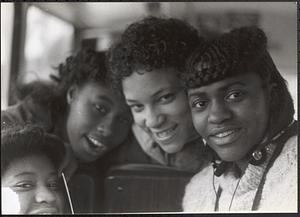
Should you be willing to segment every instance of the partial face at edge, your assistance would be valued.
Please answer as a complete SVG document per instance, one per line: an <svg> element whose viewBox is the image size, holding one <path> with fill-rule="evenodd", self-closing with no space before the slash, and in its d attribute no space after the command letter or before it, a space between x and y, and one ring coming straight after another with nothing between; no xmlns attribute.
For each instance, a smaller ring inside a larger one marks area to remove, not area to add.
<svg viewBox="0 0 300 217"><path fill-rule="evenodd" d="M83 162L90 162L95 160L110 150L124 142L129 132L132 122L130 111L124 100L122 100L108 87L102 84L91 81L80 87L76 86L69 90L68 100L69 106L69 110L67 122L67 131L71 147L76 157Z"/></svg>
<svg viewBox="0 0 300 217"><path fill-rule="evenodd" d="M215 150L221 159L228 161L235 161L244 158L253 147L261 142L265 135L269 117L269 111L270 91L263 86L261 78L255 72L242 75L236 76L205 86L188 90L189 104L191 108L194 126L199 134L205 139L209 146Z"/></svg>
<svg viewBox="0 0 300 217"><path fill-rule="evenodd" d="M13 161L5 172L1 178L2 184L1 183L2 190L6 188L11 189L12 194L3 194L2 203L2 212L8 204L14 205L14 210L11 210L11 214L60 214L64 213L64 202L62 190L58 178L57 173L52 162L45 156L32 155ZM9 196L15 193L15 199L18 201L12 201L11 197ZM15 210L17 208L20 210Z"/></svg>
<svg viewBox="0 0 300 217"><path fill-rule="evenodd" d="M198 136L193 126L187 98L186 94L180 84L179 80L176 75L177 71L174 69L168 68L164 69L154 70L150 72L141 70L140 69L139 73L135 72L130 76L125 78L122 83L123 87L123 92L125 96L127 103L131 109L135 122L146 131L150 133L156 142L160 145L162 149L168 153L175 153L181 150L186 143Z"/></svg>

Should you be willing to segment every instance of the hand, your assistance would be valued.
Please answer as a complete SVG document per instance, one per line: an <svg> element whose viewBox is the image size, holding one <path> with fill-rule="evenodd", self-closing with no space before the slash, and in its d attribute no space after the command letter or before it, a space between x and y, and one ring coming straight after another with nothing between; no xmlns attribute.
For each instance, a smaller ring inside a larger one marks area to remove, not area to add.
<svg viewBox="0 0 300 217"><path fill-rule="evenodd" d="M149 156L160 163L164 165L167 165L167 163L164 156L164 152L160 147L155 141L152 136L151 133L146 131L136 124L134 123L132 126L132 128L134 135L144 152Z"/></svg>

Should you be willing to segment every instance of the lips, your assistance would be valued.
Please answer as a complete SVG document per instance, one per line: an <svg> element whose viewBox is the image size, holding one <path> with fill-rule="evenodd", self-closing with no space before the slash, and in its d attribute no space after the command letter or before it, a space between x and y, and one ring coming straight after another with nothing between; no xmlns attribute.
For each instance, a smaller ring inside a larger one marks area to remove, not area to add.
<svg viewBox="0 0 300 217"><path fill-rule="evenodd" d="M45 214L43 215L50 214L58 214L58 209L54 207L49 207L45 208L41 208L34 210L28 214Z"/></svg>
<svg viewBox="0 0 300 217"><path fill-rule="evenodd" d="M176 135L176 130L178 125L175 125L167 129L157 132L153 132L153 134L157 140L162 141L160 142L165 142L170 141L173 137L174 136Z"/></svg>
<svg viewBox="0 0 300 217"><path fill-rule="evenodd" d="M236 130L230 130L228 131L222 132L214 135L214 136L219 138L223 138L232 134L236 132Z"/></svg>
<svg viewBox="0 0 300 217"><path fill-rule="evenodd" d="M224 145L229 144L234 142L241 136L242 132L242 128L224 128L220 129L216 129L212 130L212 132L209 136L209 138L214 144L219 145Z"/></svg>
<svg viewBox="0 0 300 217"><path fill-rule="evenodd" d="M101 139L95 137L88 135L90 136L86 136L86 138L88 142L88 144L87 142L89 148L92 152L93 153L97 154L106 150L107 148L103 143Z"/></svg>

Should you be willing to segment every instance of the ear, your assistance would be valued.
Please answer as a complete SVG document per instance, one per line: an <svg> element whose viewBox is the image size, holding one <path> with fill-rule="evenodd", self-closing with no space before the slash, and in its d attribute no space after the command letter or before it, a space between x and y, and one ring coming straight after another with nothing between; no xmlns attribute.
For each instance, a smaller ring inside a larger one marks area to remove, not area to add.
<svg viewBox="0 0 300 217"><path fill-rule="evenodd" d="M66 95L67 99L67 103L69 104L74 101L74 98L75 100L78 92L78 87L77 85L73 85L70 87L69 88L67 92L67 97Z"/></svg>

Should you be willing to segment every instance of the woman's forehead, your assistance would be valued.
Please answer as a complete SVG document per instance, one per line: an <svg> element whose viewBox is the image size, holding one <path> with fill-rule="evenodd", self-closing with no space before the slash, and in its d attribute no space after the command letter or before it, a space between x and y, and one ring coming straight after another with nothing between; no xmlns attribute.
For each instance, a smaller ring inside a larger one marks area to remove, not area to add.
<svg viewBox="0 0 300 217"><path fill-rule="evenodd" d="M14 177L23 176L34 176L56 174L56 171L53 163L47 156L43 155L39 155L35 154L37 155L30 155L20 158L12 160L3 176L10 176Z"/></svg>
<svg viewBox="0 0 300 217"><path fill-rule="evenodd" d="M222 80L216 81L207 85L197 87L188 89L188 95L191 96L195 94L199 94L204 93L202 94L213 92L218 92L225 91L230 88L235 86L246 87L251 87L255 88L259 86L261 86L262 81L260 77L260 76L255 73L245 73L247 74L243 74L229 77Z"/></svg>

